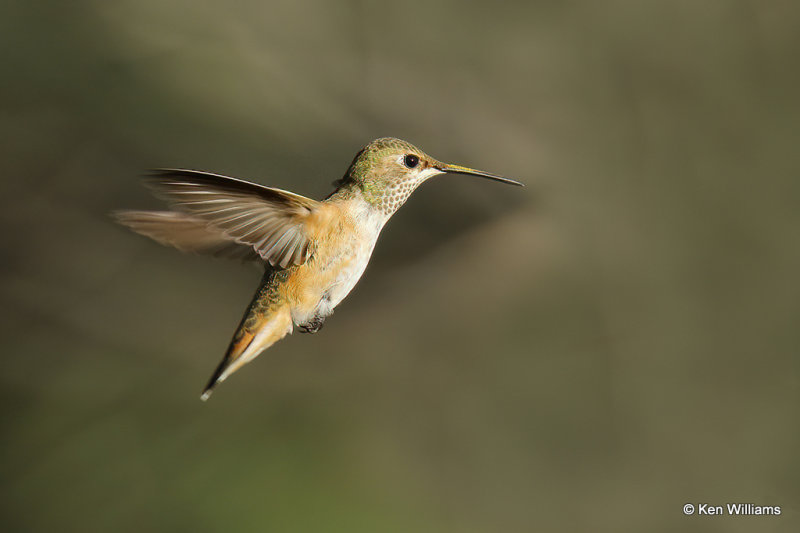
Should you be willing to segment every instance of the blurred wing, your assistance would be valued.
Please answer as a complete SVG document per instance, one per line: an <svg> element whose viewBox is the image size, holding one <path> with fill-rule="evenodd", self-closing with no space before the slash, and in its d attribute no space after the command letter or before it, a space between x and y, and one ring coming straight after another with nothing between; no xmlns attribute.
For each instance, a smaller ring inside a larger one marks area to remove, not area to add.
<svg viewBox="0 0 800 533"><path fill-rule="evenodd" d="M118 222L145 236L149 237L163 245L172 246L182 251L235 259L250 260L258 259L260 257L253 248L236 242L219 230L211 226L204 220L184 213L168 211L157 212L153 211L117 211L113 215Z"/></svg>
<svg viewBox="0 0 800 533"><path fill-rule="evenodd" d="M237 243L251 246L266 261L275 267L284 268L305 263L309 254L310 239L304 224L321 203L290 192L263 186L228 177L196 171L173 169L156 170L148 179L148 184L158 196L163 198L176 208L202 219Z"/></svg>

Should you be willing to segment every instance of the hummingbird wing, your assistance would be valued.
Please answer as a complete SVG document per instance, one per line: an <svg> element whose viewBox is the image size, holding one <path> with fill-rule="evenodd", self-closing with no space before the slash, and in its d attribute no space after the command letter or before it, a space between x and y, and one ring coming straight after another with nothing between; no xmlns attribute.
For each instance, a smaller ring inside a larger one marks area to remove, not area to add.
<svg viewBox="0 0 800 533"><path fill-rule="evenodd" d="M143 235L151 238L161 244L176 247L179 251L213 255L217 257L246 260L254 260L260 257L252 247L238 243L219 230L209 225L205 220L185 213L172 211L142 211L126 210L113 213L114 218L120 223Z"/></svg>
<svg viewBox="0 0 800 533"><path fill-rule="evenodd" d="M177 169L156 170L148 180L148 184L158 196L163 198L176 208L201 219L236 243L250 246L273 267L286 268L291 265L301 265L308 259L311 240L305 225L309 218L320 206L320 202L286 191L267 187L229 177L197 171Z"/></svg>

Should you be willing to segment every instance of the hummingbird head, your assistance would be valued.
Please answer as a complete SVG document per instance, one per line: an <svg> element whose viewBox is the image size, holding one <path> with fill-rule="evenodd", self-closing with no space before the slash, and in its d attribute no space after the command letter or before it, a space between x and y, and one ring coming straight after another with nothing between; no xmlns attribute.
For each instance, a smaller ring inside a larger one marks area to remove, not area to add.
<svg viewBox="0 0 800 533"><path fill-rule="evenodd" d="M372 141L357 154L340 184L358 188L367 201L386 215L391 215L403 204L417 187L431 177L446 173L472 175L522 187L522 183L489 173L457 165L442 163L406 141L394 138L381 138Z"/></svg>

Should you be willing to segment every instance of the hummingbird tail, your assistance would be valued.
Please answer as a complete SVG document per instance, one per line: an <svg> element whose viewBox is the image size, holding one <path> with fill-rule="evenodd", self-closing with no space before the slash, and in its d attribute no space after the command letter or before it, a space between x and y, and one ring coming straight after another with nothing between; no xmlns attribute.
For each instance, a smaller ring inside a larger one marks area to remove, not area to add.
<svg viewBox="0 0 800 533"><path fill-rule="evenodd" d="M216 386L244 365L254 359L262 352L286 335L292 332L292 320L289 306L285 304L276 304L274 296L275 286L269 282L272 274L267 272L265 279L244 316L233 338L226 354L212 375L201 396L202 401L207 400Z"/></svg>

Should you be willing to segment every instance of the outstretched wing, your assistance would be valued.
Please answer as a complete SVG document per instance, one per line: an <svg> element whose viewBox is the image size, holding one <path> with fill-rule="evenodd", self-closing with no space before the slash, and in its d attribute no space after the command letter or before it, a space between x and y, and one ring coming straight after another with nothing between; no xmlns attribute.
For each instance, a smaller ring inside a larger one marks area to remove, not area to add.
<svg viewBox="0 0 800 533"><path fill-rule="evenodd" d="M260 257L251 246L238 243L219 230L209 225L205 220L185 213L173 211L145 211L125 210L112 213L115 219L120 223L143 235L151 238L161 244L175 247L180 251L211 255L218 257L247 260L254 260Z"/></svg>
<svg viewBox="0 0 800 533"><path fill-rule="evenodd" d="M224 176L197 171L174 169L156 170L146 181L155 193L170 203L173 207L207 223L210 227L236 243L252 247L263 259L275 267L281 268L302 264L308 259L311 240L306 230L305 223L320 206L320 202L283 190L271 188Z"/></svg>

